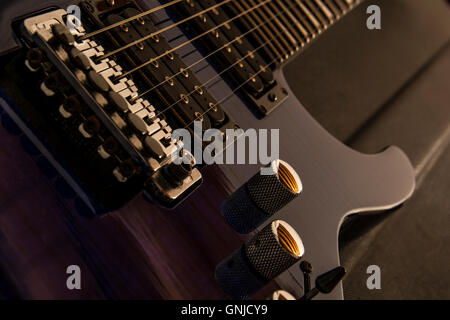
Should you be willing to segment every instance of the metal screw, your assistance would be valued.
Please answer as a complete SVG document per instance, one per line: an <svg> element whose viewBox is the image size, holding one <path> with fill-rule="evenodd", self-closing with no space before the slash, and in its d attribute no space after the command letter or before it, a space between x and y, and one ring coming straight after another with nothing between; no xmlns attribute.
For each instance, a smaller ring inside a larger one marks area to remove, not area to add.
<svg viewBox="0 0 450 320"><path fill-rule="evenodd" d="M272 94L269 94L268 99L272 102L276 102L278 100L278 96L274 93L270 93Z"/></svg>

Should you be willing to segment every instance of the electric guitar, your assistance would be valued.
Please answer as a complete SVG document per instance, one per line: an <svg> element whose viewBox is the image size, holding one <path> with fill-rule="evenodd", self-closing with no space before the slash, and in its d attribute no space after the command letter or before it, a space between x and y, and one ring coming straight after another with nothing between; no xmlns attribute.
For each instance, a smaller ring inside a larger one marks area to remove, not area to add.
<svg viewBox="0 0 450 320"><path fill-rule="evenodd" d="M257 228L261 230L275 219L285 221L301 238L305 259L314 264L313 277L339 265L338 231L345 218L351 214L389 209L400 205L412 195L415 185L414 171L406 155L398 147L390 147L375 155L362 154L349 148L327 132L306 110L284 77L283 70L325 32L363 2L359 0L142 0L86 0L79 2L45 0L40 2L21 0L0 3L2 37L0 43L2 74L0 78L2 119L5 128L19 136L26 149L65 200L63 207L53 200L47 205L60 216L59 220L76 246L72 253L56 255L53 267L74 264L81 259L90 275L93 297L122 298L226 298L214 279L215 266L245 241L229 227L221 215L221 204L260 170L262 164L205 164L187 145L199 144L200 154L212 146L212 139L197 139L212 128L224 137L223 148L215 147L213 157L227 153L234 139L228 139L227 132L238 129L279 129L279 157L299 179L287 178L287 184L295 182L299 194ZM302 291L301 273L296 263L276 277L276 286L299 298ZM332 293L321 298L343 299L342 288L340 284ZM192 141L172 137L179 129L192 135ZM68 294L56 285L57 298ZM185 161L179 165L173 157L175 153ZM49 235L57 228L48 220ZM258 190L269 199L277 195Z"/></svg>

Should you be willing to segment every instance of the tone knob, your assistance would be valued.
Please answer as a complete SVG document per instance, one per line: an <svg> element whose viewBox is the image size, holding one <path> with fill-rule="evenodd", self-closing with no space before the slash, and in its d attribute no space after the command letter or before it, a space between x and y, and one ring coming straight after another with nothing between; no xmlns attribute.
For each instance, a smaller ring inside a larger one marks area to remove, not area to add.
<svg viewBox="0 0 450 320"><path fill-rule="evenodd" d="M299 195L302 190L302 184L298 175L290 165L281 160L274 160L266 169L264 173L271 173L269 174L264 174L260 171L230 196L222 205L222 213L229 225L238 232L242 234L248 234L254 230Z"/></svg>
<svg viewBox="0 0 450 320"><path fill-rule="evenodd" d="M262 288L270 281L285 271L301 259L304 254L304 247L301 238L289 224L281 220L275 220L264 228L250 240L230 256L224 260L217 266L215 275L217 281L225 292L234 299L246 299L250 297Z"/></svg>

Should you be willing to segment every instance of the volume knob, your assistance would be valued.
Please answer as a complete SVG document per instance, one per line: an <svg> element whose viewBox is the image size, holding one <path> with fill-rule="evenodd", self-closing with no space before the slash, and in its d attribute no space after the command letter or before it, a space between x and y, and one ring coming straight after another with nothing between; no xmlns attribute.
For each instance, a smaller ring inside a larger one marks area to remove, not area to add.
<svg viewBox="0 0 450 320"><path fill-rule="evenodd" d="M270 281L288 269L303 257L305 250L301 238L293 228L287 223L281 220L276 220L269 224L244 245L233 253L216 267L215 278L224 291L226 293L234 299L245 299L249 298L263 287Z"/></svg>
<svg viewBox="0 0 450 320"><path fill-rule="evenodd" d="M222 213L229 225L238 232L242 234L247 234L251 232L294 199L302 192L302 184L298 175L292 167L287 163L281 160L274 160L267 168L271 174L264 174L260 171L255 175L246 183L233 193L222 205Z"/></svg>

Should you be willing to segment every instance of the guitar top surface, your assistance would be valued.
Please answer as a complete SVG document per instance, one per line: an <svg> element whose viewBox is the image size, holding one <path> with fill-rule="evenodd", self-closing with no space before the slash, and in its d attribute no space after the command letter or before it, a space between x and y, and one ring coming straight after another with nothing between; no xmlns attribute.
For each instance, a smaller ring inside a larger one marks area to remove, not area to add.
<svg viewBox="0 0 450 320"><path fill-rule="evenodd" d="M208 93L226 115L216 127L222 130L237 123L241 129L280 129L280 158L290 164L299 174L303 187L301 194L258 229L275 219L281 219L290 224L301 237L305 250L304 259L314 264L313 277L340 265L338 237L339 229L346 217L353 214L388 210L399 206L413 194L416 182L413 166L405 153L395 145L366 155L349 147L378 112L442 47L450 37L446 23L428 24L441 8L439 4L420 15L421 7L418 1L376 1L386 13L385 29L373 33L357 25L366 23L365 5L358 7L285 64L272 69L276 85L268 84L261 78L265 92L285 93L286 97L271 110L256 110L243 94L233 94L233 79L223 77L212 60L198 66L193 74L202 84L212 77L218 78L208 88ZM158 206L150 203L139 193L142 180L130 180L129 194L118 193L120 199L108 203L114 210L106 216L87 219L78 215L75 194L63 195L68 183L60 175L40 170L42 155L27 155L19 146L19 141L25 145L39 135L29 128L26 117L16 119L23 127L20 139L1 130L0 138L3 146L0 156L3 177L0 184L1 208L0 250L5 259L0 265L9 295L23 298L90 299L118 298L157 299L220 299L227 298L214 279L215 266L251 237L238 234L227 225L220 212L222 202L260 169L259 165L214 165L199 169L198 182L186 186L184 201L175 200L171 210L160 207L171 204L172 198L154 196L154 188L144 190L160 202ZM0 30L10 30L12 22L21 14L55 6L64 9L73 3L62 1L6 1L0 5ZM0 103L4 111L13 119L19 109L27 111L33 108L31 100L17 94L19 88L2 76ZM263 299L278 287L299 297L304 287L298 265L294 265L254 297ZM65 267L76 264L83 268L83 291L67 291ZM12 31L0 39L0 51L10 60L18 48L16 37ZM184 64L190 65L206 54L191 44L181 50ZM168 39L172 48L193 36L177 27ZM343 292L340 284L331 294L318 296L323 299L343 299ZM415 50L415 37L421 37L425 42L421 50ZM144 9L153 7L156 1L138 1ZM201 111L192 118L187 114L181 123L187 127ZM206 119L212 111L197 101ZM180 20L171 16L171 20L158 26L163 27ZM147 154L138 152L131 159L145 158ZM74 185L78 185L76 177L68 176ZM210 115L212 126L219 123ZM39 151L50 149L44 143ZM2 59L2 68L10 63ZM417 19L423 19L423 24L415 24ZM49 176L43 180L43 172Z"/></svg>

